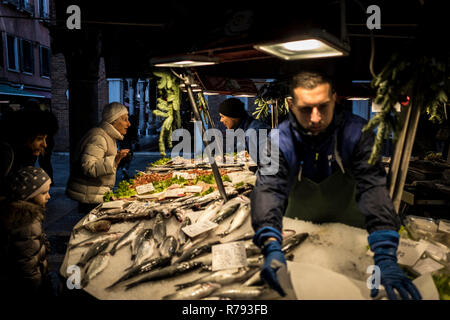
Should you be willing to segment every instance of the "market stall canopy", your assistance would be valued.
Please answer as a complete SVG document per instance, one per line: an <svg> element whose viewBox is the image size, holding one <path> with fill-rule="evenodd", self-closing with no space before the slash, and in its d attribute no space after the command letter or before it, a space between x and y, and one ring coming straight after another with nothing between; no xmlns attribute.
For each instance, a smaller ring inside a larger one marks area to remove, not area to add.
<svg viewBox="0 0 450 320"><path fill-rule="evenodd" d="M51 26L51 33L53 38L52 49L54 53L65 50L77 52L78 48L71 48L72 37L84 32L100 32L101 54L105 59L107 77L147 77L154 67L149 63L152 58L171 55L199 54L221 59L221 63L212 66L198 67L199 72L212 76L239 78L272 78L290 74L306 67L317 67L332 72L339 72L350 79L370 79L369 62L371 51L370 31L366 23L370 15L366 10L370 5L377 4L381 10L381 29L373 29L376 50L374 69L379 72L393 52L406 44L417 35L424 17L434 17L434 21L441 21L433 13L440 13L427 2L426 7L423 1L337 1L323 0L310 3L285 1L277 1L271 4L249 1L244 2L231 0L211 7L211 1L195 1L191 2L173 1L145 2L133 0L122 2L108 1L62 0L55 3L56 23ZM350 50L348 56L333 57L310 60L287 61L257 49L257 45L298 35L308 26L323 30L340 41L347 42ZM81 10L81 30L67 30L66 20L69 15L66 11L69 5L78 5Z"/></svg>

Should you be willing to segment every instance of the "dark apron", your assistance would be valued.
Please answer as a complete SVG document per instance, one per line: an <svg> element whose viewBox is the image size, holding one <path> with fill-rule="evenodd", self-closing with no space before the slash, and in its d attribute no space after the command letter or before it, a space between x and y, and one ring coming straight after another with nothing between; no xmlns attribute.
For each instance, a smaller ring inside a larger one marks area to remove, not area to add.
<svg viewBox="0 0 450 320"><path fill-rule="evenodd" d="M338 170L319 184L305 177L301 177L301 182L296 178L291 189L285 216L291 218L295 218L316 223L336 222L356 227L363 228L365 220L363 215L359 209L355 200L355 183L353 178L347 173Z"/></svg>

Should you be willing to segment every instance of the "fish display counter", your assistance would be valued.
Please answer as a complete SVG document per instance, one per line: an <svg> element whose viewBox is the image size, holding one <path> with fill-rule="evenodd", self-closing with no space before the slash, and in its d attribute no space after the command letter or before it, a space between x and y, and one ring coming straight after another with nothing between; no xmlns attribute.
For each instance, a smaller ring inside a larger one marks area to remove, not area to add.
<svg viewBox="0 0 450 320"><path fill-rule="evenodd" d="M208 169L190 168L196 172L186 170L187 161L179 160L156 166L151 166L128 186L131 196L120 198L113 196L93 210L76 224L72 232L60 273L67 281L67 286L74 290L84 290L94 297L102 300L219 299L371 299L367 283L371 274L366 271L374 263L368 247L366 230L337 223L319 224L283 217L283 248L287 261L287 282L291 289L290 294L283 298L261 281L259 273L263 260L260 250L252 242L253 231L251 225L249 194L256 178L247 164L230 166L221 174L228 176L224 184L228 200L224 203L217 189L207 178L199 178L199 174L208 175ZM429 273L425 273L413 280L425 299L439 299L439 294ZM170 178L172 183L162 184ZM384 298L382 289L379 297Z"/></svg>

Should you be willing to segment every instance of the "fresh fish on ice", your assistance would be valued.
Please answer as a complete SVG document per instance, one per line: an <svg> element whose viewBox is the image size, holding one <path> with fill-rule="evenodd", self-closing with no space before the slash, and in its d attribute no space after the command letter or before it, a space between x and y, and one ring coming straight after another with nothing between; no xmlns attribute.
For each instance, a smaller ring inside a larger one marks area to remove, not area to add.
<svg viewBox="0 0 450 320"><path fill-rule="evenodd" d="M151 239L146 239L143 241L138 249L138 251L134 261L133 267L136 266L140 265L151 258L152 258L156 251L156 244L153 238L149 238Z"/></svg>
<svg viewBox="0 0 450 320"><path fill-rule="evenodd" d="M171 257L174 255L178 248L178 241L172 236L167 236L161 244L159 248L160 254L163 257Z"/></svg>
<svg viewBox="0 0 450 320"><path fill-rule="evenodd" d="M92 259L107 248L109 244L109 240L104 240L104 241L93 244L87 251L85 254L83 254L80 260L76 265L80 267L83 267Z"/></svg>
<svg viewBox="0 0 450 320"><path fill-rule="evenodd" d="M190 218L189 217L185 217L179 228L177 233L178 235L178 240L180 248L182 248L184 244L185 244L189 237L186 234L182 229L187 226L192 224L192 222Z"/></svg>
<svg viewBox="0 0 450 320"><path fill-rule="evenodd" d="M224 297L232 299L256 299L264 294L267 288L263 286L250 286L235 285L231 286L223 287L214 292L214 296L219 297Z"/></svg>
<svg viewBox="0 0 450 320"><path fill-rule="evenodd" d="M108 253L101 253L91 260L90 264L87 268L83 278L81 282L81 288L85 288L91 280L102 272L108 266L111 255Z"/></svg>
<svg viewBox="0 0 450 320"><path fill-rule="evenodd" d="M77 243L69 246L67 250L71 250L75 248L94 244L100 242L107 240L111 241L119 238L125 233L121 232L111 232L109 233L105 233L92 236L87 239Z"/></svg>
<svg viewBox="0 0 450 320"><path fill-rule="evenodd" d="M179 258L174 261L174 263L179 263L183 261L190 260L204 253L211 252L211 247L216 244L220 243L219 241L215 240L214 240L201 246L198 246L192 247L188 250L185 251Z"/></svg>
<svg viewBox="0 0 450 320"><path fill-rule="evenodd" d="M159 246L166 237L166 224L161 214L157 214L156 218L155 219L155 224L153 228L153 236L157 244Z"/></svg>
<svg viewBox="0 0 450 320"><path fill-rule="evenodd" d="M220 223L227 218L234 214L239 207L240 205L240 203L235 201L235 202L232 203L228 205L228 203L224 204L217 214L216 214L215 218L213 218L212 222L214 222L218 224Z"/></svg>
<svg viewBox="0 0 450 320"><path fill-rule="evenodd" d="M156 268L169 266L172 258L166 257L159 257L149 260L148 260L141 264L133 268L107 288L105 288L109 290L113 288L119 284L125 281L151 271L155 270Z"/></svg>
<svg viewBox="0 0 450 320"><path fill-rule="evenodd" d="M250 216L250 203L245 203L247 204L242 204L237 211L229 225L229 226L221 235L222 237L227 235L239 228Z"/></svg>
<svg viewBox="0 0 450 320"><path fill-rule="evenodd" d="M256 268L241 267L243 268L230 269L220 270L204 276L193 281L184 283L176 284L177 289L180 289L203 283L214 282L212 283L217 283L221 285L227 285L236 282L240 282L245 280L252 276L255 272L260 271Z"/></svg>
<svg viewBox="0 0 450 320"><path fill-rule="evenodd" d="M134 260L136 256L138 249L141 245L141 244L145 239L149 239L151 238L153 234L153 230L150 228L146 229L142 229L137 235L131 242L131 260Z"/></svg>
<svg viewBox="0 0 450 320"><path fill-rule="evenodd" d="M201 283L178 291L172 294L167 295L161 298L164 300L194 300L203 298L208 296L221 287L221 285L217 283L208 282L206 283Z"/></svg>
<svg viewBox="0 0 450 320"><path fill-rule="evenodd" d="M144 224L141 220L140 222L136 223L129 231L122 235L122 237L115 243L113 247L110 251L110 254L113 255L121 248L132 241L143 228Z"/></svg>
<svg viewBox="0 0 450 320"><path fill-rule="evenodd" d="M221 208L223 204L223 201L215 201L207 207L206 208L198 218L196 222L209 221L207 220L212 221L215 217L217 213Z"/></svg>
<svg viewBox="0 0 450 320"><path fill-rule="evenodd" d="M128 290L146 282L159 280L164 279L171 277L191 271L198 268L202 266L202 263L195 261L176 263L161 269L151 271L148 275L136 281L131 283L126 286L126 290Z"/></svg>

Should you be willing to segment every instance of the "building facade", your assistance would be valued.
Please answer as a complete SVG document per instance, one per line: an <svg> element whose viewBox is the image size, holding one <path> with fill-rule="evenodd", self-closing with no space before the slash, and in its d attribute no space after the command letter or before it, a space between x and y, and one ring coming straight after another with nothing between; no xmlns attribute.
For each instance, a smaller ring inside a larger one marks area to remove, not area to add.
<svg viewBox="0 0 450 320"><path fill-rule="evenodd" d="M49 31L48 27L49 7L49 0L1 0L0 5L0 38L1 42L0 51L0 104L2 113L7 108L17 109L24 105L29 98L38 99L43 109L45 105L50 108L51 94L51 77L50 62L51 56Z"/></svg>

